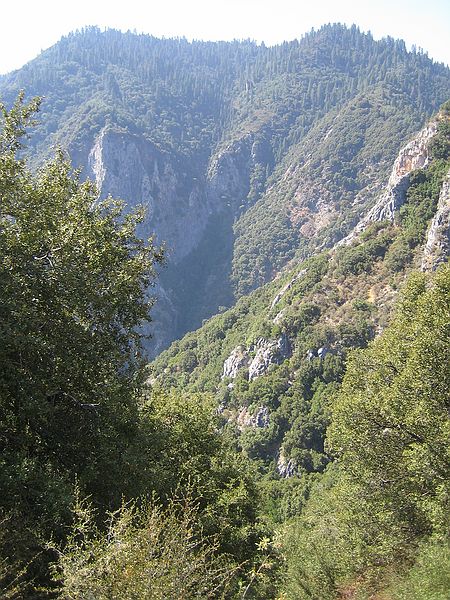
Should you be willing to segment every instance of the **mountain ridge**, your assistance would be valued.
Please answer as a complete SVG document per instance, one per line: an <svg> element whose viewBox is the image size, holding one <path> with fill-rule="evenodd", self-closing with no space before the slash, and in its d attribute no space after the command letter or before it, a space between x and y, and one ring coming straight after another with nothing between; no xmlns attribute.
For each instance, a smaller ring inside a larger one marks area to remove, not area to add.
<svg viewBox="0 0 450 600"><path fill-rule="evenodd" d="M449 257L449 179L448 147L450 120L448 108L444 108L401 149L375 204L362 219L349 237L304 261L292 261L275 279L240 299L233 308L211 318L198 330L175 342L149 366L151 386L213 394L223 418L223 426L234 432L242 449L252 458L261 461L261 471L270 473L273 468L283 477L324 470L328 460L323 444L326 427L328 406L345 370L346 357L352 349L364 347L384 330L390 321L399 289L413 269L434 270ZM305 438L304 426L312 428L313 438ZM396 202L392 204L392 189L397 189Z"/></svg>
<svg viewBox="0 0 450 600"><path fill-rule="evenodd" d="M69 37L40 59L0 84L0 94L13 97L22 81L48 92L35 137L29 140L37 173L30 172L20 142L40 101L28 103L20 93L11 112L2 107L0 174L4 200L1 240L4 249L1 394L1 454L0 585L11 598L143 596L319 599L392 597L428 600L448 592L448 462L450 270L447 261L450 249L450 71L390 39L378 44L354 28L327 26L298 42L267 50L249 42L216 45L149 38L91 29ZM52 142L60 142L97 185L83 183L62 152L41 169ZM141 353L139 324L151 310L153 337L151 364ZM167 267L150 289L161 257L158 247L139 238L153 234L166 244ZM131 210L143 204L148 213L135 230L140 213L125 216L120 202L98 200L110 194L125 197ZM154 311L153 290L160 296Z"/></svg>
<svg viewBox="0 0 450 600"><path fill-rule="evenodd" d="M172 340L199 326L203 320L270 279L293 257L304 258L346 236L373 199L397 151L450 94L450 71L422 54L407 52L404 43L388 38L379 42L355 28L336 25L323 27L299 40L268 48L250 42L190 43L185 40L166 40L92 28L68 36L20 70L5 77L0 84L0 94L8 104L21 88L45 97L36 134L29 141L35 164L47 157L52 146L63 145L77 167L84 165L84 175L96 180L101 198L111 194L133 205L144 204L149 214L140 231L144 236L155 232L157 241L167 243L167 268L162 271L157 292L164 300L156 308L150 352L154 356Z"/></svg>

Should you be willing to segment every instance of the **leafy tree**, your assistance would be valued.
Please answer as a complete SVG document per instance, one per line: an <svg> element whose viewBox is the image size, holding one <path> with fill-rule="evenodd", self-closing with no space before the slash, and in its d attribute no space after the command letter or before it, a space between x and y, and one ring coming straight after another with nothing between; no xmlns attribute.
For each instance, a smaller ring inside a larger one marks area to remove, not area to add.
<svg viewBox="0 0 450 600"><path fill-rule="evenodd" d="M385 513L400 524L405 539L429 534L437 531L444 532L446 527L446 500L448 496L449 450L450 434L448 417L450 372L448 363L450 311L450 268L448 264L438 272L431 287L427 288L425 276L419 274L411 278L406 289L395 320L385 333L372 344L368 350L356 352L352 355L344 380L341 394L334 410L332 423L329 430L329 442L339 454L346 473L364 486L364 497L376 506L379 514Z"/></svg>
<svg viewBox="0 0 450 600"><path fill-rule="evenodd" d="M310 498L299 517L286 524L283 540L287 561L287 574L284 590L288 598L330 599L360 592L360 597L372 597L373 592L387 585L389 598L444 598L448 590L447 578L438 574L434 561L444 569L448 561L449 441L449 383L450 265L446 264L438 272L430 283L424 274L414 274L407 284L394 321L369 347L351 354L342 386L335 400L327 439L337 458L310 490Z"/></svg>
<svg viewBox="0 0 450 600"><path fill-rule="evenodd" d="M54 578L60 582L62 597L79 600L89 597L98 600L108 600L114 598L128 598L162 600L222 598L232 579L236 576L237 570L224 555L217 555L218 542L214 539L207 539L200 535L196 524L198 510L194 501L187 499L177 502L172 501L165 509L153 503L145 508L138 509L134 506L124 506L110 516L107 531L102 531L96 526L94 513L86 503L77 502L74 508L76 519L67 543L62 549L56 548L58 552L58 562L54 570Z"/></svg>
<svg viewBox="0 0 450 600"><path fill-rule="evenodd" d="M92 532L95 539L103 538L104 515L119 508L124 500L134 499L137 505L146 497L157 496L158 505L169 505L168 512L154 508L145 516L162 531L172 530L174 546L161 540L161 548L141 567L164 569L170 556L177 556L199 581L206 576L200 597L208 597L211 581L220 583L223 579L206 579L213 572L217 551L229 554L228 567L249 560L241 576L243 586L251 583L244 573L254 565L252 558L260 533L255 524L256 492L251 471L218 431L209 406L201 398L158 394L145 395L141 332L153 302L148 290L154 276L154 266L163 258L159 249L135 236L141 213L125 213L123 203L110 199L99 203L94 186L89 182L81 183L62 154L33 174L18 156L25 131L39 103L24 104L22 94L9 112L2 107L3 126L0 141L0 243L1 263L0 348L0 489L0 582L11 598L46 596L49 563L54 560L55 544L44 544L51 537L64 546L76 488L89 500L96 515ZM147 539L145 529L133 523L127 531L127 556L132 563L142 556ZM188 489L195 494L195 509L175 522L169 498ZM68 572L77 568L66 560L62 588L72 585ZM76 542L70 537L61 555L68 557ZM120 530L131 514L124 509L117 521ZM215 537L213 544L196 543L203 535ZM109 597L108 587L99 589L98 597ZM128 569L129 563L119 561L119 568ZM171 573L179 576L175 560ZM192 560L187 556L190 547L194 549ZM80 549L80 561L87 555ZM159 581L161 593L166 583Z"/></svg>
<svg viewBox="0 0 450 600"><path fill-rule="evenodd" d="M98 203L95 188L90 182L81 183L61 153L35 174L31 174L18 155L26 128L39 104L38 99L24 105L22 93L10 111L1 106L0 161L0 290L0 418L0 468L1 506L25 532L30 524L33 531L56 532L65 521L75 479L98 506L115 507L122 497L140 493L139 451L135 444L138 430L138 399L140 364L140 325L147 319L152 300L147 291L154 275L154 265L161 260L161 253L153 244L136 238L135 228L142 215L138 213L124 215L122 203L111 199Z"/></svg>
<svg viewBox="0 0 450 600"><path fill-rule="evenodd" d="M394 600L447 600L450 587L450 547L448 541L440 542L433 540L429 542L421 544L413 565L403 573L394 577L392 582L388 585L387 594Z"/></svg>
<svg viewBox="0 0 450 600"><path fill-rule="evenodd" d="M169 501L174 495L186 490L196 498L198 506L198 527L207 535L217 536L221 550L241 562L250 558L260 533L256 522L256 506L258 499L253 470L245 457L234 452L227 436L218 431L217 422L212 418L213 408L210 400L199 395L174 393L168 394L154 390L143 408L142 429L143 433L142 450L147 452L146 459L150 466L144 467L148 474L147 483L163 501Z"/></svg>

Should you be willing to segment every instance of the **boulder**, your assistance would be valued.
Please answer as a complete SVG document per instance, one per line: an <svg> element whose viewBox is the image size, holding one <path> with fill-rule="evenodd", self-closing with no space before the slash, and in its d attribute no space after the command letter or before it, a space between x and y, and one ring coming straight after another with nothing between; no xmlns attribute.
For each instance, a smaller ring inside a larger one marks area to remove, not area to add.
<svg viewBox="0 0 450 600"><path fill-rule="evenodd" d="M230 378L234 379L237 375L240 370L248 366L250 358L247 351L245 347L239 344L232 352L228 358L224 361L222 379L226 378Z"/></svg>
<svg viewBox="0 0 450 600"><path fill-rule="evenodd" d="M249 366L249 379L250 381L266 373L272 364L280 364L284 360L290 356L290 345L287 337L284 333L276 340L269 340L261 337L255 344L256 352L255 356Z"/></svg>

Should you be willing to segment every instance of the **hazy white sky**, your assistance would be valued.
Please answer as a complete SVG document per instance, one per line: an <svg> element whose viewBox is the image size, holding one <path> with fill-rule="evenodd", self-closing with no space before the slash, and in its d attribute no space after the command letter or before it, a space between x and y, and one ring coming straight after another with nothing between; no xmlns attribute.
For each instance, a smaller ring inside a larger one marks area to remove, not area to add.
<svg viewBox="0 0 450 600"><path fill-rule="evenodd" d="M330 22L355 23L364 31L370 30L377 39L388 35L405 40L408 46L414 44L423 48L433 59L450 64L450 0L119 0L32 0L3 0L0 6L0 74L18 68L58 41L61 36L87 25L128 29L164 37L179 36L208 40L249 38L271 44L300 37L312 28Z"/></svg>

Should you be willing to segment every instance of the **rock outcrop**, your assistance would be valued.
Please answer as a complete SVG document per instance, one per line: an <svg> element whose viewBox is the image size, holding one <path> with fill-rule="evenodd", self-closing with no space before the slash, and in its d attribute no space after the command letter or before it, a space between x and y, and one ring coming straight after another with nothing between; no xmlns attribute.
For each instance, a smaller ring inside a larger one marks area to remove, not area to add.
<svg viewBox="0 0 450 600"><path fill-rule="evenodd" d="M429 228L421 266L422 270L426 271L435 269L450 256L450 171L449 171L442 185L439 197L437 209L436 213Z"/></svg>
<svg viewBox="0 0 450 600"><path fill-rule="evenodd" d="M296 473L296 466L295 462L291 459L287 460L281 447L277 462L277 470L281 477L286 478L293 477Z"/></svg>
<svg viewBox="0 0 450 600"><path fill-rule="evenodd" d="M270 308L273 309L279 302L286 293L287 291L291 289L293 285L307 273L307 269L303 269L298 272L295 276L284 285L276 295L273 300Z"/></svg>
<svg viewBox="0 0 450 600"><path fill-rule="evenodd" d="M248 367L248 378L250 381L265 374L272 364L279 364L291 355L291 349L289 340L284 332L279 338L272 340L261 337L253 344L247 348L242 345L235 347L229 357L224 361L222 379L227 378L235 378L241 370Z"/></svg>
<svg viewBox="0 0 450 600"><path fill-rule="evenodd" d="M246 349L244 346L240 345L235 348L230 355L225 361L223 366L223 370L222 379L226 378L230 378L234 379L237 375L240 370L248 366L250 358Z"/></svg>
<svg viewBox="0 0 450 600"><path fill-rule="evenodd" d="M289 341L286 335L282 334L277 340L268 340L264 338L260 338L255 345L256 353L253 359L249 365L249 379L250 381L266 373L272 364L279 364L289 357L290 351L290 346Z"/></svg>
<svg viewBox="0 0 450 600"><path fill-rule="evenodd" d="M363 217L350 234L340 241L337 246L350 244L354 239L372 223L386 220L393 221L395 213L405 202L411 172L417 169L424 168L428 165L430 159L428 149L429 143L437 131L437 121L432 121L420 131L416 137L401 149L394 163L387 185L372 209Z"/></svg>
<svg viewBox="0 0 450 600"><path fill-rule="evenodd" d="M236 422L238 429L242 431L246 428L252 427L255 428L265 428L269 426L270 417L269 410L266 406L260 406L254 411L251 413L247 407L243 407L239 412L236 417Z"/></svg>
<svg viewBox="0 0 450 600"><path fill-rule="evenodd" d="M122 199L131 207L139 205L146 209L145 221L141 224L139 234L148 238L154 233L158 242L165 242L171 261L177 262L188 254L196 245L209 220L213 207L197 178L188 176L177 162L175 157L163 152L141 136L122 132L105 127L96 139L89 155L89 167L97 185L101 197L105 197L109 194Z"/></svg>
<svg viewBox="0 0 450 600"><path fill-rule="evenodd" d="M110 196L123 199L129 208L143 206L146 211L145 220L139 225L138 234L144 238L155 237L157 243L165 242L167 266L152 293L159 300L152 311L153 321L149 328L153 338L148 344L149 356L154 356L168 345L172 340L200 324L187 322L179 307L186 303L181 296L184 289L189 287L189 276L184 266L192 260L192 255L208 235L213 219L221 218L230 223L229 236L233 237L232 225L233 217L247 207L255 178L254 173L264 167L264 175L269 153L260 149L263 142L255 140L255 134L248 134L223 146L212 156L205 174L205 165L194 172L192 165L185 164L177 155L164 151L140 135L122 131L111 126L105 126L96 137L88 153L88 175L96 182L100 198ZM202 296L210 298L214 295L208 293L208 281L212 281L211 285L217 286L217 281L205 271L202 285L206 288ZM205 305L206 314L201 315L204 319L217 311L218 306Z"/></svg>
<svg viewBox="0 0 450 600"><path fill-rule="evenodd" d="M209 194L215 198L221 204L230 206L238 202L243 202L249 192L249 178L248 174L250 169L251 155L251 137L246 135L243 139L231 142L227 145L214 156L212 158L210 162L207 175Z"/></svg>

